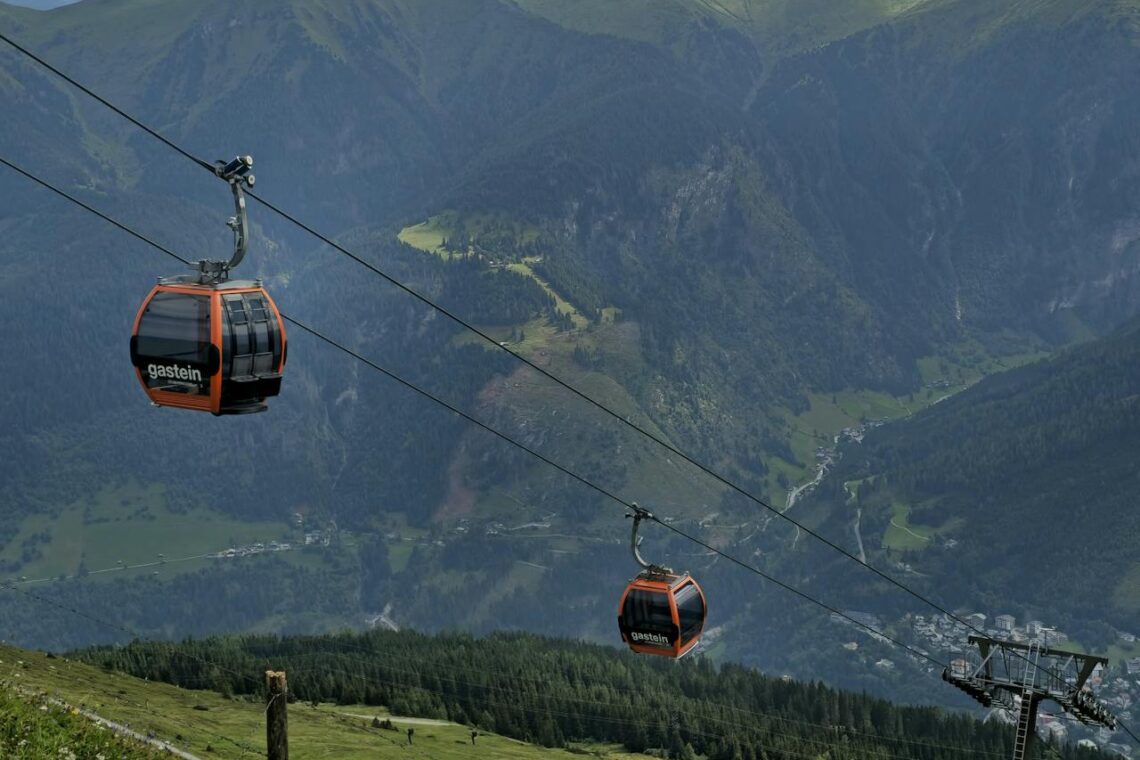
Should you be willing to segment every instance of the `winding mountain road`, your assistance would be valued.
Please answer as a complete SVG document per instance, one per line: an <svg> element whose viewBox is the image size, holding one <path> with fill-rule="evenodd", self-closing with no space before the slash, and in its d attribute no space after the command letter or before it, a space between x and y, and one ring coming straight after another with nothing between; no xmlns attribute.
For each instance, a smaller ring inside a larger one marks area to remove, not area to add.
<svg viewBox="0 0 1140 760"><path fill-rule="evenodd" d="M780 513L787 515L793 508L800 496L817 486L825 476L829 466L833 461L833 456L829 454L821 460L817 467L816 473L812 480L798 486L789 489L786 506ZM795 549L801 534L801 529L796 526L791 549Z"/></svg>
<svg viewBox="0 0 1140 760"><path fill-rule="evenodd" d="M856 516L853 527L858 547L858 555L860 560L863 564L867 564L867 562L860 528L861 520L861 507L857 507Z"/></svg>

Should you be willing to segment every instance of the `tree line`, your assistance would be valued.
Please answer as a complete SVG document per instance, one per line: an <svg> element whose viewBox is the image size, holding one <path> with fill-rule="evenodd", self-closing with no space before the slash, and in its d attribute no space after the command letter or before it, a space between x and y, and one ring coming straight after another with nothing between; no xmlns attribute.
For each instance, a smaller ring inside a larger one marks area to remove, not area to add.
<svg viewBox="0 0 1140 760"><path fill-rule="evenodd" d="M739 665L717 665L702 657L675 662L646 658L606 647L518 633L499 633L483 638L457 633L430 636L412 632L375 631L361 634L285 637L258 635L228 636L174 643L138 642L122 647L98 647L76 653L79 658L105 667L190 688L211 688L227 694L260 698L260 673L270 666L288 671L292 700L385 706L400 715L440 718L552 747L579 740L618 742L629 750L668 757L719 760L770 760L787 757L870 759L906 757L918 760L1009 755L1014 737L1010 728L929 707L902 707L864 695L836 690L823 685L769 677ZM1097 758L1097 752L1040 742L1035 758Z"/></svg>

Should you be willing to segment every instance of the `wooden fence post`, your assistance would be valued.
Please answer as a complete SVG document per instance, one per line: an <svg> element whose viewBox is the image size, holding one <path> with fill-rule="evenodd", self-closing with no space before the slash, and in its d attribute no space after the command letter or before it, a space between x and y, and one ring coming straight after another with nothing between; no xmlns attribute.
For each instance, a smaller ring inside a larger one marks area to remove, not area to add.
<svg viewBox="0 0 1140 760"><path fill-rule="evenodd" d="M266 711L267 727L267 760L288 760L287 714L286 710L288 689L287 691L286 673L282 671L266 671L267 695L267 707Z"/></svg>

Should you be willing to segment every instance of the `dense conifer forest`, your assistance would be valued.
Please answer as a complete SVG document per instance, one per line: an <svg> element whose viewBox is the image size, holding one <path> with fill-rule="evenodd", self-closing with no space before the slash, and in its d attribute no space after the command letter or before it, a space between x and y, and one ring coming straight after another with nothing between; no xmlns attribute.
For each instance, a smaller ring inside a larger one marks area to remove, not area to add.
<svg viewBox="0 0 1140 760"><path fill-rule="evenodd" d="M631 751L658 753L670 758L706 757L710 760L774 760L778 758L910 759L929 760L1008 756L1012 750L1013 732L1007 726L933 708L899 707L880 699L769 676L734 665L716 666L704 657L676 662L636 656L610 648L518 633L495 634L482 639L463 634L427 636L412 632L376 632L313 637L231 636L178 643L139 642L120 648L95 648L78 653L82 659L130 674L192 688L211 688L226 694L261 698L261 674L268 668L286 669L295 701L383 705L397 714L442 718L552 747L576 740L618 741ZM1093 758L1098 753L1041 742L1035 758Z"/></svg>

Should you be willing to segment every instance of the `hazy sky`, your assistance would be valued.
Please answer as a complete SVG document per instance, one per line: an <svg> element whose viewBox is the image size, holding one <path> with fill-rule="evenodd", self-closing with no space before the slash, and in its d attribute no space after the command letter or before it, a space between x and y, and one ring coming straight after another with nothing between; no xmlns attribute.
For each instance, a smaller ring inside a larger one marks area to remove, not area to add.
<svg viewBox="0 0 1140 760"><path fill-rule="evenodd" d="M0 3L27 7L41 10L45 10L77 2L77 0L0 0Z"/></svg>

